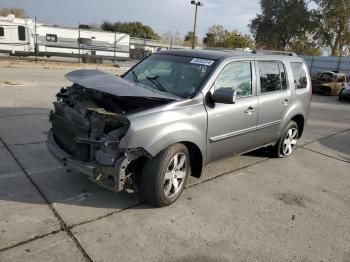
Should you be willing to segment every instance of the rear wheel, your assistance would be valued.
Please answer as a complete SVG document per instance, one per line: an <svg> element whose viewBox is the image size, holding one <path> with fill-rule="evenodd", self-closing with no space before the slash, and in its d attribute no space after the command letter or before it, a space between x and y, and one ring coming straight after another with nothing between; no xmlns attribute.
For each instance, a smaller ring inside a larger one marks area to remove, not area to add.
<svg viewBox="0 0 350 262"><path fill-rule="evenodd" d="M161 152L154 158L147 161L144 167L141 177L141 191L148 202L153 205L159 207L169 205L176 201L181 194L183 190L190 172L190 159L188 150L184 144L174 144Z"/></svg>
<svg viewBox="0 0 350 262"><path fill-rule="evenodd" d="M299 135L298 125L294 121L290 121L284 130L281 137L271 151L273 157L279 157L277 158L287 157L292 154L295 148Z"/></svg>

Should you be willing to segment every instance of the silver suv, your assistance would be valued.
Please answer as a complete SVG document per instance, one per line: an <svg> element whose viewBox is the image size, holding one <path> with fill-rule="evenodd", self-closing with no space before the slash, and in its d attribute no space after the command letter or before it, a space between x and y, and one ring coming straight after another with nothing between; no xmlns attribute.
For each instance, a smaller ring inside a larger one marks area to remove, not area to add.
<svg viewBox="0 0 350 262"><path fill-rule="evenodd" d="M65 77L73 82L72 86L61 89L54 104L55 110L49 115L53 127L49 133L48 146L51 153L63 164L87 175L89 179L102 186L117 192L126 189L133 189L141 193L147 201L156 206L165 206L174 202L180 195L184 188L189 175L199 178L206 164L232 154L239 154L266 146L275 157L288 157L292 152L303 131L308 115L311 97L311 82L307 67L303 59L293 55L273 55L215 51L177 50L179 51L163 51L152 55L137 64L121 77L94 70L81 70L68 73Z"/></svg>

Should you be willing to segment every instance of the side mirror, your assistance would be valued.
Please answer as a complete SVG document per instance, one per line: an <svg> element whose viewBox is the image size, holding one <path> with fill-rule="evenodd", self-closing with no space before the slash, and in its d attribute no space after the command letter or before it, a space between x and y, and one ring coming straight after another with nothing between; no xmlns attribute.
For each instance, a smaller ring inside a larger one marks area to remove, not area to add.
<svg viewBox="0 0 350 262"><path fill-rule="evenodd" d="M230 104L234 104L235 102L237 93L235 89L229 88L222 88L215 90L213 94L212 95L212 100L217 103Z"/></svg>

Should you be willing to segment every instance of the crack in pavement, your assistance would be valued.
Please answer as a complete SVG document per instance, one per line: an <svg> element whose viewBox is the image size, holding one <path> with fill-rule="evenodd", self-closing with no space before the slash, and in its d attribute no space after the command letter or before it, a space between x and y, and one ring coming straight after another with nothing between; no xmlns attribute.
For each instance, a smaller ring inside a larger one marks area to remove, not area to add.
<svg viewBox="0 0 350 262"><path fill-rule="evenodd" d="M88 262L92 262L92 260L85 250L83 248L66 224L60 215L53 206L52 204L39 187L34 181L24 168L20 162L9 147L3 140L1 137L0 140L4 146L8 151L11 155L20 168L24 173L29 180L36 189L41 196L45 201L46 203L60 223L61 230L66 232L66 233L71 239L73 241L84 257Z"/></svg>
<svg viewBox="0 0 350 262"><path fill-rule="evenodd" d="M59 232L63 232L62 231L61 227L60 229L56 230L43 234L34 236L34 237L24 240L14 244L0 249L0 253L1 252L17 247L33 241L51 235L53 235Z"/></svg>
<svg viewBox="0 0 350 262"><path fill-rule="evenodd" d="M0 118L8 117L12 117L25 116L41 115L49 115L49 112L45 113L36 113L26 114L22 114L6 115L0 115Z"/></svg>
<svg viewBox="0 0 350 262"><path fill-rule="evenodd" d="M350 163L350 161L349 161L335 157L321 152L308 148L306 148L302 146L303 147L299 147L299 148L310 151L314 153L320 154L320 155L324 156L337 160L347 163Z"/></svg>
<svg viewBox="0 0 350 262"><path fill-rule="evenodd" d="M91 262L93 261L75 237L71 230L78 226L90 223L125 211L136 207L146 203L145 200L120 210L112 211L102 216L93 219L87 220L68 226L66 224L62 218L52 205L52 204L36 184L25 170L19 161L4 141L0 138L5 147L9 152L21 169L43 198L61 224L61 229L57 230L41 235L35 237L15 244L11 246L0 249L0 252L13 248L44 237L50 235L63 231L71 238L77 247L82 253L84 257L87 261ZM246 165L237 169L233 169L219 174L217 176L206 179L203 180L185 187L185 190L192 187L199 185L203 183L209 182L222 177L250 167L261 163L269 160L272 158L266 158L251 164ZM302 149L334 159L340 161L344 162L349 163L349 162L303 147L305 146L318 141L349 131L350 129L345 129L340 131L320 138L304 144L297 147L295 150ZM34 143L25 143L27 144L46 143L44 142L36 142ZM24 144L17 144L20 145L26 145Z"/></svg>

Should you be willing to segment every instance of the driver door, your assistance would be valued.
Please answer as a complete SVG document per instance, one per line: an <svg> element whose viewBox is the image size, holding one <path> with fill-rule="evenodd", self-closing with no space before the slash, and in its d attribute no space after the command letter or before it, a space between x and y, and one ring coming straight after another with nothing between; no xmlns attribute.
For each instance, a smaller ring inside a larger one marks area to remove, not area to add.
<svg viewBox="0 0 350 262"><path fill-rule="evenodd" d="M211 92L217 89L230 87L237 91L237 97L234 104L228 104L216 103L212 106L206 105L208 115L207 146L207 157L210 162L231 154L244 152L254 148L254 138L257 124L258 112L258 99L256 95L256 79L253 61L239 61L227 64L220 73L213 86Z"/></svg>

